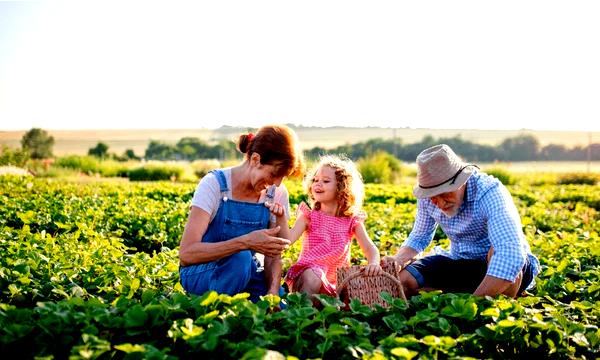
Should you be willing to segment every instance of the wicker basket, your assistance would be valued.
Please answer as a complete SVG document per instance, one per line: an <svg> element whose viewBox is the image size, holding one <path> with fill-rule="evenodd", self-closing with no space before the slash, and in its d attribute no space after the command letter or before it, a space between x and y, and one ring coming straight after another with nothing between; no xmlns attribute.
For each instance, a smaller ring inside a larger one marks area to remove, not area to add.
<svg viewBox="0 0 600 360"><path fill-rule="evenodd" d="M353 265L355 266L341 268L337 270L337 295L344 303L348 304L351 299L358 298L363 304L371 306L377 303L383 307L390 306L380 296L381 291L385 291L391 294L395 298L400 298L406 301L406 297L401 283L398 279L398 268L391 265L383 265L384 274L373 276L368 276L364 275L364 266Z"/></svg>

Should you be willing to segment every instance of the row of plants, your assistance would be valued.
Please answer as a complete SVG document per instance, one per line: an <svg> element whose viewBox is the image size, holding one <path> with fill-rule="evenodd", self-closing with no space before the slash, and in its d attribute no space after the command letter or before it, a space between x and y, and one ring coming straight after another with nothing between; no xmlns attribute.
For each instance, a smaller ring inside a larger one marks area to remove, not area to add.
<svg viewBox="0 0 600 360"><path fill-rule="evenodd" d="M406 303L385 296L391 307L371 309L354 302L348 311L339 310L342 304L334 298L320 297L321 307L314 307L306 297L296 294L284 296L287 308L279 312L273 310L280 300L271 296L254 305L243 295L232 297L210 293L198 297L185 294L178 282L178 245L195 185L175 183L116 183L112 182L68 183L45 179L1 177L0 186L0 353L24 357L85 358L262 358L266 356L308 358L449 358L464 357L487 358L597 358L600 352L600 285L599 211L600 197L597 186L583 185L510 186L522 217L525 233L542 265L535 294L518 300L479 298L466 294L423 293ZM383 255L393 253L411 229L416 205L409 185L367 185L366 192L367 229ZM298 182L289 182L288 187L293 205L306 200ZM284 270L299 256L299 242L284 253ZM353 263L363 261L358 246L352 246ZM448 244L442 232L435 234L435 245Z"/></svg>
<svg viewBox="0 0 600 360"><path fill-rule="evenodd" d="M147 290L138 300L122 297L110 304L76 297L64 301L39 303L33 308L19 308L13 305L0 304L0 348L4 354L18 354L22 357L46 356L60 358L124 358L129 359L224 358L247 359L274 358L355 358L372 359L395 358L403 359L420 358L597 358L600 341L597 323L589 321L598 316L598 308L586 302L560 303L548 297L529 297L518 300L478 298L465 294L424 293L411 299L409 304L382 293L390 308L376 307L370 308L353 299L348 310L340 311L341 303L335 298L321 296L319 309L304 295L291 294L286 297L288 308L282 311L274 311L279 298L270 296L255 304L248 301L244 294L231 297L210 292L198 297L176 293L170 296L161 296Z"/></svg>

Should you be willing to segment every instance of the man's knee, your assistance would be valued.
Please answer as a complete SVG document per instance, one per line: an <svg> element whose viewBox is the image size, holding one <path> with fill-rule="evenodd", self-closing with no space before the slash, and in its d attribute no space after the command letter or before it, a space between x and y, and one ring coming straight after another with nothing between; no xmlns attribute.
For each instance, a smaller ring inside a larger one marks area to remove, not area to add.
<svg viewBox="0 0 600 360"><path fill-rule="evenodd" d="M419 287L418 283L416 279L410 272L406 270L402 270L399 275L399 279L404 289L406 296L411 296L417 294Z"/></svg>

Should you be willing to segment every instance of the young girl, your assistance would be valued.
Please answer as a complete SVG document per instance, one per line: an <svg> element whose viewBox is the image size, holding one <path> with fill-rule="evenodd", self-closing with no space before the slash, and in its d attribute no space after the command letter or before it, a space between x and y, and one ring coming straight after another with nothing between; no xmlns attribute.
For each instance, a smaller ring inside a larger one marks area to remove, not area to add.
<svg viewBox="0 0 600 360"><path fill-rule="evenodd" d="M283 210L279 204L271 204L267 205L276 218L277 224L281 226L280 236L287 238L293 243L304 233L302 248L298 261L288 271L286 278L290 291L300 291L309 294L319 294L336 295L337 268L350 265L350 248L352 237L356 238L368 261L365 271L366 275L374 275L381 272L379 252L369 237L363 224L366 214L361 210L364 188L361 177L352 161L335 156L324 156L320 160L315 169L307 174L304 185L313 206L313 211L304 203L299 204L296 222L288 233Z"/></svg>

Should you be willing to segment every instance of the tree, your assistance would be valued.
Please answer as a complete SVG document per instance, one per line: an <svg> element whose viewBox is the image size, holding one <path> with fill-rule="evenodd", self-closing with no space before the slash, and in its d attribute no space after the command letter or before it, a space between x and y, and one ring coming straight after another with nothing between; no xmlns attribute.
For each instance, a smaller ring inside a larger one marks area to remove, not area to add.
<svg viewBox="0 0 600 360"><path fill-rule="evenodd" d="M33 128L24 134L21 140L21 144L23 149L29 152L31 158L36 159L40 159L52 157L52 148L54 144L54 138L48 134L48 132L39 128Z"/></svg>
<svg viewBox="0 0 600 360"><path fill-rule="evenodd" d="M135 155L135 153L133 149L126 149L125 153L124 151L124 156L126 159L133 160L139 160L139 157Z"/></svg>
<svg viewBox="0 0 600 360"><path fill-rule="evenodd" d="M542 148L540 152L541 158L543 160L568 160L568 151L564 145L554 144L549 144Z"/></svg>
<svg viewBox="0 0 600 360"><path fill-rule="evenodd" d="M145 158L149 160L165 160L172 159L176 158L176 149L168 144L165 144L155 140L151 140L145 152Z"/></svg>
<svg viewBox="0 0 600 360"><path fill-rule="evenodd" d="M188 160L192 160L202 158L208 158L207 154L210 150L210 146L198 138L196 137L184 137L179 140L175 147L176 147L177 153L184 159Z"/></svg>
<svg viewBox="0 0 600 360"><path fill-rule="evenodd" d="M383 151L379 151L371 156L365 157L358 160L357 165L365 183L392 183L396 181L401 174L401 163L395 156Z"/></svg>
<svg viewBox="0 0 600 360"><path fill-rule="evenodd" d="M539 152L539 142L533 135L521 135L519 136L505 139L500 146L506 155L506 160L515 161L529 161L537 159Z"/></svg>
<svg viewBox="0 0 600 360"><path fill-rule="evenodd" d="M98 142L96 146L94 148L90 148L88 151L88 155L94 156L103 159L107 156L109 146L106 144L102 142Z"/></svg>

